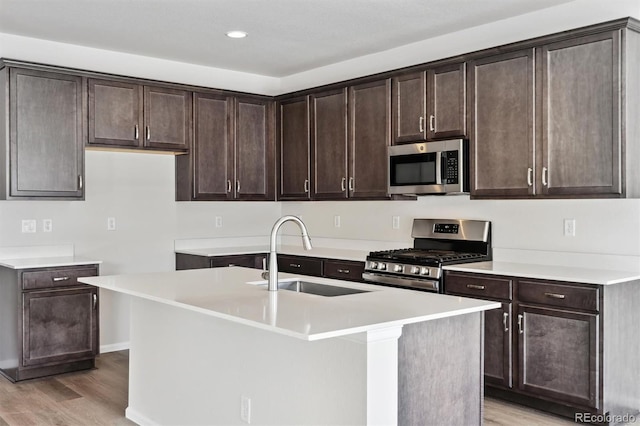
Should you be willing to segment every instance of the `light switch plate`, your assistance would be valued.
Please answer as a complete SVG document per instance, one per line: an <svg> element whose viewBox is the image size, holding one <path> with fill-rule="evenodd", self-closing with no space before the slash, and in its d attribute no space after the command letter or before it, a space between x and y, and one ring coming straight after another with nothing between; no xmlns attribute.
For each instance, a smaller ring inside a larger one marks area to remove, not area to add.
<svg viewBox="0 0 640 426"><path fill-rule="evenodd" d="M222 216L216 216L215 219L215 227L218 228L222 228L223 226L223 220Z"/></svg>
<svg viewBox="0 0 640 426"><path fill-rule="evenodd" d="M395 229L399 229L400 227L400 217L398 216L393 216L392 219L392 228Z"/></svg>
<svg viewBox="0 0 640 426"><path fill-rule="evenodd" d="M108 217L107 220L107 230L110 231L115 231L116 229L116 218L114 217Z"/></svg>
<svg viewBox="0 0 640 426"><path fill-rule="evenodd" d="M564 219L564 236L568 236L575 237L576 233L576 223L575 219L571 218L572 219Z"/></svg>
<svg viewBox="0 0 640 426"><path fill-rule="evenodd" d="M35 233L37 232L36 225L36 220L32 219L27 219L29 220L22 220L22 233Z"/></svg>
<svg viewBox="0 0 640 426"><path fill-rule="evenodd" d="M52 232L52 219L43 219L42 223L43 231L44 232L49 233L47 232Z"/></svg>

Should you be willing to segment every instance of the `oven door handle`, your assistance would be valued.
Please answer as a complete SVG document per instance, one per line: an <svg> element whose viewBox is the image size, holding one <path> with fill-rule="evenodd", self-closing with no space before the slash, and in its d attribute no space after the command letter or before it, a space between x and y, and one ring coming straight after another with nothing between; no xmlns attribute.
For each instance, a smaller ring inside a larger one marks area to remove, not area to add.
<svg viewBox="0 0 640 426"><path fill-rule="evenodd" d="M442 182L442 151L437 151L436 154L436 159L435 163L436 168L435 172L436 176L436 184L441 186Z"/></svg>
<svg viewBox="0 0 640 426"><path fill-rule="evenodd" d="M407 278L397 278L386 275L364 272L362 275L363 280L373 282L408 288L413 288L438 292L439 290L439 280L418 280Z"/></svg>

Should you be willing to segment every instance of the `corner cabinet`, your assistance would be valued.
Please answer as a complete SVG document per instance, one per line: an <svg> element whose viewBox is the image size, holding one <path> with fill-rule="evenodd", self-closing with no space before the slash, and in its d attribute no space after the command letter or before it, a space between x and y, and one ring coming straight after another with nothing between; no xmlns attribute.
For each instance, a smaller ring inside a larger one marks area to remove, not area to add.
<svg viewBox="0 0 640 426"><path fill-rule="evenodd" d="M132 82L88 79L88 113L89 119L88 146L120 147L125 148L140 148L175 151L188 151L191 140L192 106L192 93L189 91L157 86L141 85Z"/></svg>
<svg viewBox="0 0 640 426"><path fill-rule="evenodd" d="M471 127L470 142L471 162L471 194L472 198L585 197L636 197L640 186L635 169L639 151L635 140L640 133L634 120L624 120L637 114L640 91L632 76L638 73L638 34L626 29L587 34L539 45L532 48L470 60L468 84L470 93L469 120Z"/></svg>
<svg viewBox="0 0 640 426"><path fill-rule="evenodd" d="M194 93L194 143L190 155L176 157L178 200L274 200L275 184L275 169L273 125L273 102L259 97L233 97L222 94Z"/></svg>
<svg viewBox="0 0 640 426"><path fill-rule="evenodd" d="M7 136L2 156L2 164L5 182L0 191L0 199L59 199L84 200L84 139L85 135L83 78L75 75L4 66L0 71L0 85L4 98L0 111L2 118L2 134Z"/></svg>
<svg viewBox="0 0 640 426"><path fill-rule="evenodd" d="M42 268L19 270L0 267L0 295L2 318L0 325L1 360L0 372L13 382L95 367L95 358L99 350L99 311L98 289L78 282L77 277L98 275L98 265L86 265L82 266Z"/></svg>
<svg viewBox="0 0 640 426"><path fill-rule="evenodd" d="M640 361L637 347L624 342L637 342L640 336L636 327L630 325L640 320L640 314L630 307L640 301L640 290L637 282L608 285L594 285L579 283L446 271L445 276L445 293L461 296L503 301L503 310L488 311L485 320L485 372L486 394L521 403L544 410L571 417L576 413L620 415L635 413L639 407L628 404L640 401L640 385L635 378L629 377L628 365L636 365ZM513 299L507 303L506 293L497 298L496 288L513 288ZM516 348L506 356L506 346Z"/></svg>

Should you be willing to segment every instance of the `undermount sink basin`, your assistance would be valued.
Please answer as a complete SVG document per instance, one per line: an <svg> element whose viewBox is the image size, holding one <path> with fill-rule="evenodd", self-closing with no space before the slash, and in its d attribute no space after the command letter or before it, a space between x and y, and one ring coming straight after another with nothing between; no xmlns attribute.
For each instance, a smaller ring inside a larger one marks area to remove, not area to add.
<svg viewBox="0 0 640 426"><path fill-rule="evenodd" d="M329 297L369 292L367 290L363 290L317 283L299 280L284 280L278 282L278 288L282 290L286 290L317 295Z"/></svg>

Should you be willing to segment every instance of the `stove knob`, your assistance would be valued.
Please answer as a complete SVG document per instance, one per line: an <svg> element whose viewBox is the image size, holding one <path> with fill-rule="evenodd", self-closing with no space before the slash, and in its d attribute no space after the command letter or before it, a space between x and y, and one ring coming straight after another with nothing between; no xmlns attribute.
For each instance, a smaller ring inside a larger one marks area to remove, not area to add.
<svg viewBox="0 0 640 426"><path fill-rule="evenodd" d="M378 262L372 261L370 261L369 264L369 268L372 269L376 269L378 266Z"/></svg>
<svg viewBox="0 0 640 426"><path fill-rule="evenodd" d="M411 269L411 273L414 274L419 274L421 269L421 268L417 266L413 266Z"/></svg>
<svg viewBox="0 0 640 426"><path fill-rule="evenodd" d="M386 270L387 268L387 267L386 263L379 263L378 265L378 269L381 270Z"/></svg>
<svg viewBox="0 0 640 426"><path fill-rule="evenodd" d="M423 275L430 275L430 269L427 267L422 267L420 271L420 274Z"/></svg>
<svg viewBox="0 0 640 426"><path fill-rule="evenodd" d="M403 270L403 266L401 265L395 265L394 268L394 272L402 272Z"/></svg>

